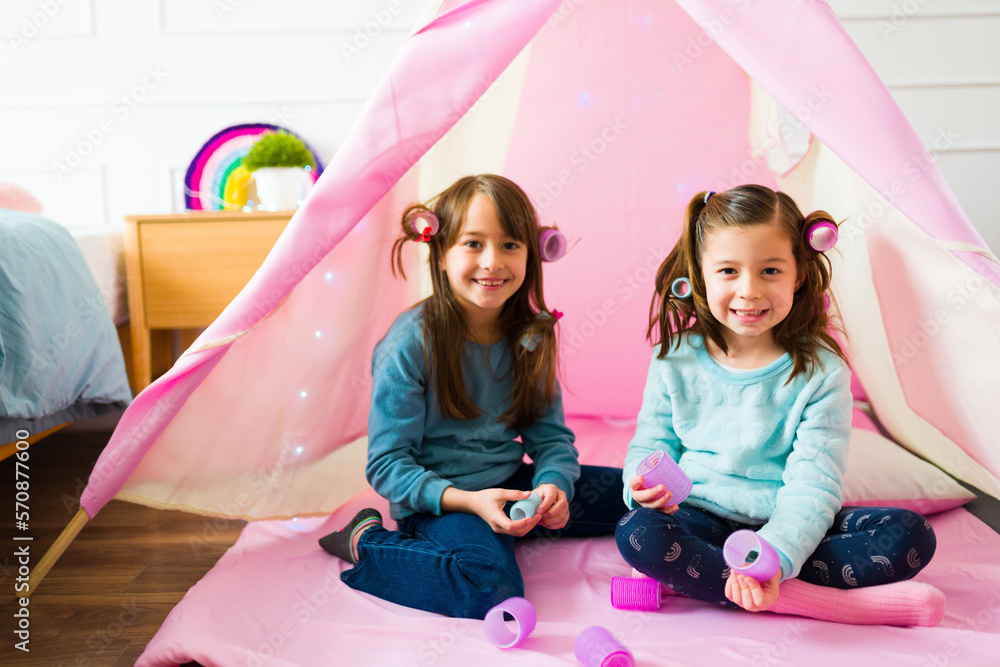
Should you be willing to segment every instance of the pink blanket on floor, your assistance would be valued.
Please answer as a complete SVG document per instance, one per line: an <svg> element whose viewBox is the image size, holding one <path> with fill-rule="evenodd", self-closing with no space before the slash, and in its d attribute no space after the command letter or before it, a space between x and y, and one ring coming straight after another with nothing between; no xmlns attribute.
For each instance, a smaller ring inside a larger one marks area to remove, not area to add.
<svg viewBox="0 0 1000 667"><path fill-rule="evenodd" d="M538 627L518 649L498 650L484 636L482 621L448 618L399 606L349 589L338 576L348 566L319 549L317 538L342 526L361 507L374 506L387 515L387 504L369 490L328 518L248 524L237 542L173 610L136 664L147 667L196 661L207 667L308 667L326 665L388 665L399 666L576 665L572 644L582 629L601 624L617 636L635 656L637 666L721 664L843 666L906 664L934 667L996 665L1000 649L1000 536L962 508L930 517L938 538L938 552L918 579L944 590L948 600L944 621L936 628L906 628L842 625L789 616L731 611L689 599L668 597L659 612L628 612L611 607L609 595L611 577L630 574L611 538L520 541L516 552L525 577L526 597L537 607ZM594 422L582 429L575 424L584 461L615 466L633 428Z"/></svg>

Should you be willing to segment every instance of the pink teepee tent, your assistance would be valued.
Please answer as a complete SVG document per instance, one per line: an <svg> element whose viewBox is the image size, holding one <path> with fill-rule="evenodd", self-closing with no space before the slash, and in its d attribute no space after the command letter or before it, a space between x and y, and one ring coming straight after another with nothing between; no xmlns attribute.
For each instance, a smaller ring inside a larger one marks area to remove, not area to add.
<svg viewBox="0 0 1000 667"><path fill-rule="evenodd" d="M539 0L447 0L404 44L353 130L252 281L172 368L135 399L95 467L80 504L91 518L112 498L206 514L257 519L330 514L362 490L371 350L396 315L425 294L419 280L397 281L389 273L389 250L405 205L432 196L463 173L496 172L512 178L531 195L544 224L556 223L575 246L563 260L546 268L546 301L566 314L560 322L566 414L631 419L638 411L650 350L644 334L655 269L678 237L682 210L695 192L755 181L789 192L805 211L823 207L844 221L834 261L834 297L849 337L854 369L876 414L895 440L957 477L1000 498L1000 414L992 407L1000 342L1000 274L998 262L964 215L927 150L825 3L816 1L635 0L631 2ZM421 275L416 249L407 275ZM802 133L809 142L798 152L791 140Z"/></svg>

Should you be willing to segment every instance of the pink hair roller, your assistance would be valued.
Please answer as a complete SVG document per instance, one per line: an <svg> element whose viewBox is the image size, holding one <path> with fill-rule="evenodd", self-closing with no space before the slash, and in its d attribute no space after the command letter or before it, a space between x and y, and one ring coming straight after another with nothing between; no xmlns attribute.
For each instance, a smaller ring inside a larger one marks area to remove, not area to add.
<svg viewBox="0 0 1000 667"><path fill-rule="evenodd" d="M543 499L537 493L532 492L528 498L515 502L510 511L510 518L515 521L534 516Z"/></svg>
<svg viewBox="0 0 1000 667"><path fill-rule="evenodd" d="M766 541L759 537L755 531L749 530L741 530L733 533L726 540L723 547L723 553L725 561L732 570L751 577L759 581L767 581L776 575L780 567L779 557L774 548Z"/></svg>
<svg viewBox="0 0 1000 667"><path fill-rule="evenodd" d="M820 220L810 226L806 234L807 241L811 248L818 252L825 252L834 247L837 242L839 235L838 227L830 221L824 220Z"/></svg>
<svg viewBox="0 0 1000 667"><path fill-rule="evenodd" d="M548 262L559 260L566 252L567 248L567 242L563 234L554 228L548 227L543 227L539 239L541 260Z"/></svg>
<svg viewBox="0 0 1000 667"><path fill-rule="evenodd" d="M643 477L644 488L652 488L662 483L666 490L672 493L671 503L679 504L685 500L692 488L692 483L690 479L665 451L658 450L645 457L639 464L635 474Z"/></svg>
<svg viewBox="0 0 1000 667"><path fill-rule="evenodd" d="M427 236L432 236L439 231L440 225L438 217L432 211L422 211L415 216L412 223L415 231L419 234L423 234L427 228L431 228Z"/></svg>
<svg viewBox="0 0 1000 667"><path fill-rule="evenodd" d="M586 667L634 667L635 661L628 649L612 636L610 632L601 626L592 626L583 630L577 637L574 644L574 653L580 664Z"/></svg>
<svg viewBox="0 0 1000 667"><path fill-rule="evenodd" d="M642 611L657 611L661 605L661 587L657 580L647 577L612 577L611 594L611 603L615 608L620 609Z"/></svg>
<svg viewBox="0 0 1000 667"><path fill-rule="evenodd" d="M534 630L537 620L536 610L529 601L521 597L511 597L490 609L484 619L484 627L485 633L490 642L500 648L505 649L519 646L528 635ZM517 626L517 633L513 632L508 628L504 618L505 614L510 615Z"/></svg>

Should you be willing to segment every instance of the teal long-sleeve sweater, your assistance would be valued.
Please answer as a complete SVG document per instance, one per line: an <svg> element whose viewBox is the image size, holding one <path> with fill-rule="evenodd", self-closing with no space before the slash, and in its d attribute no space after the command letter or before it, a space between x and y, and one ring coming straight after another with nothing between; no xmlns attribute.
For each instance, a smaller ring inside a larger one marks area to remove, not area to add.
<svg viewBox="0 0 1000 667"><path fill-rule="evenodd" d="M565 424L560 395L534 425L517 430L495 421L509 406L513 378L510 372L510 345L505 341L489 346L468 342L462 348L464 380L471 399L484 413L471 421L443 417L439 408L433 378L425 358L422 327L423 303L401 314L375 349L372 362L373 387L369 420L367 478L374 490L389 501L392 519L400 519L418 512L441 514L441 496L448 486L471 491L495 487L516 472L526 452L535 464L533 486L553 482L572 500L573 486L580 473L574 434Z"/></svg>
<svg viewBox="0 0 1000 667"><path fill-rule="evenodd" d="M686 503L721 517L760 527L758 534L778 550L784 579L794 577L825 535L840 507L851 420L850 370L841 359L824 348L820 353L821 366L788 382L794 361L786 354L764 368L740 371L723 366L709 355L700 336L688 334L662 359L657 359L659 345L654 350L636 428L623 468L626 504L635 507L628 487L640 460L656 449L667 451L694 482Z"/></svg>

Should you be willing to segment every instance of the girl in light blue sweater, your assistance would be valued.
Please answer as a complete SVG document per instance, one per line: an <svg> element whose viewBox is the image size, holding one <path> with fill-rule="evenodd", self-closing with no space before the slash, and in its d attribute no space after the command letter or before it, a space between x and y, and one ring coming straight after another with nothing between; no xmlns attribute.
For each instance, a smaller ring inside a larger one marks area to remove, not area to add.
<svg viewBox="0 0 1000 667"><path fill-rule="evenodd" d="M621 554L636 570L661 582L669 592L752 611L769 610L856 623L935 624L943 612L943 596L933 588L908 582L932 557L936 544L933 531L923 516L894 508L841 508L841 488L851 424L850 372L838 343L829 333L826 296L830 283L830 263L824 252L836 239L836 225L823 210L804 217L790 197L761 186L746 185L720 193L701 193L691 200L681 238L659 268L647 336L657 338L636 430L624 463L624 499L630 509L615 532ZM771 580L760 582L726 566L721 549L727 537L739 529L753 529L776 550L781 567ZM648 489L636 471L640 460L655 450L665 451L693 481L689 496L678 507L662 484Z"/></svg>
<svg viewBox="0 0 1000 667"><path fill-rule="evenodd" d="M556 372L556 311L549 311L543 299L541 262L546 256L536 214L524 191L508 179L490 174L461 179L425 205L411 206L402 217L402 235L393 249L393 267L402 273L402 250L408 241L428 243L433 295L398 318L375 348L366 476L375 490L388 500L398 530L385 530L379 511L363 509L345 528L319 540L325 550L354 565L340 576L350 587L407 606L458 617L482 618L490 608L510 597L524 595L524 585L513 548L515 538L612 535L621 513L621 469L579 465L573 435L565 423ZM507 506L528 497L532 491L541 501L533 515L517 520L508 517Z"/></svg>

